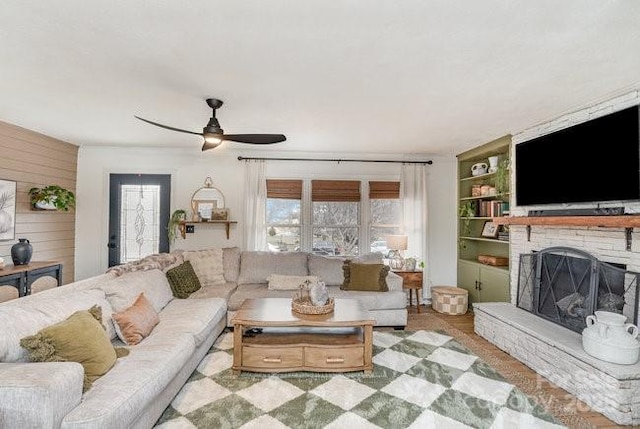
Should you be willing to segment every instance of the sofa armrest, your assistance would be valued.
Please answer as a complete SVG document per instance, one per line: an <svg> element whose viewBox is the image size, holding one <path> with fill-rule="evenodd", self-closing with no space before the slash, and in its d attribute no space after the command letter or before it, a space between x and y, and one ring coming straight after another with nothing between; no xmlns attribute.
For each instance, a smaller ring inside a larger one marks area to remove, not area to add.
<svg viewBox="0 0 640 429"><path fill-rule="evenodd" d="M387 274L386 280L389 291L403 291L403 278L399 275L391 271L389 271L388 276Z"/></svg>
<svg viewBox="0 0 640 429"><path fill-rule="evenodd" d="M84 372L83 368L79 363L69 362L52 362L50 363L0 363L0 427L25 428L59 428L64 417L81 402Z"/></svg>

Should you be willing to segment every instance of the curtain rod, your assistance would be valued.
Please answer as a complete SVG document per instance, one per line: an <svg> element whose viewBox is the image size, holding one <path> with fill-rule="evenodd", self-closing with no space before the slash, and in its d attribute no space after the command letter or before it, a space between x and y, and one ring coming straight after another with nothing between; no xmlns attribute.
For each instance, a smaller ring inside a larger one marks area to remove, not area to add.
<svg viewBox="0 0 640 429"><path fill-rule="evenodd" d="M348 159L319 158L278 158L256 157L247 157L239 156L237 158L239 161L248 160L281 161L311 161L334 162L340 163L343 162L361 162L384 163L418 164L426 164L430 165L433 164L433 160L421 161L412 161L390 160L370 160Z"/></svg>

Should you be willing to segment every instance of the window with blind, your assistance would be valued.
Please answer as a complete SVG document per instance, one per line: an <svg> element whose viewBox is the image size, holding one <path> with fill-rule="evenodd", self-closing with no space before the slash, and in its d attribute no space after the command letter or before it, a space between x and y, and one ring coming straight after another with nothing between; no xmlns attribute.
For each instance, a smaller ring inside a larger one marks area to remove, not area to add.
<svg viewBox="0 0 640 429"><path fill-rule="evenodd" d="M270 180L267 180L267 191L266 214L267 241L269 250L274 251L295 251L301 249L301 213L302 191L302 180Z"/></svg>
<svg viewBox="0 0 640 429"><path fill-rule="evenodd" d="M301 250L329 256L338 255L350 256L371 252L381 252L386 256L388 252L384 238L386 234L398 234L400 230L400 217L399 182L344 180L284 180L268 179L267 184L266 231L269 251L296 251ZM362 189L367 189L367 183L369 192L362 195ZM358 243L370 243L362 247Z"/></svg>
<svg viewBox="0 0 640 429"><path fill-rule="evenodd" d="M360 215L360 181L312 180L311 185L312 215L312 233L313 237L312 252L317 254L328 255L358 255L358 250Z"/></svg>
<svg viewBox="0 0 640 429"><path fill-rule="evenodd" d="M369 228L370 252L381 252L386 257L389 252L385 239L386 235L393 234L400 234L401 216L400 191L400 183L392 181L369 181L369 188L370 230Z"/></svg>

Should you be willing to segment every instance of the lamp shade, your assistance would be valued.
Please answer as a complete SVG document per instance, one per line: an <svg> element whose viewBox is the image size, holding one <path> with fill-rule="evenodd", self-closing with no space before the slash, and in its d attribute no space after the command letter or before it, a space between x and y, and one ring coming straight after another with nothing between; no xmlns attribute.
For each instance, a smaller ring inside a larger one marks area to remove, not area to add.
<svg viewBox="0 0 640 429"><path fill-rule="evenodd" d="M388 235L384 238L386 238L387 248L394 250L407 250L408 243L408 239L407 235Z"/></svg>

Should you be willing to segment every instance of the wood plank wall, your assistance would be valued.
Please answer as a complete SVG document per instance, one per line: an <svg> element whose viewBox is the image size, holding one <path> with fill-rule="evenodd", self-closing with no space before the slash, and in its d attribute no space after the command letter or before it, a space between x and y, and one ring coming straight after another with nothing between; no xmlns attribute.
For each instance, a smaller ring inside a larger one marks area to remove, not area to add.
<svg viewBox="0 0 640 429"><path fill-rule="evenodd" d="M12 264L10 248L20 238L27 238L33 246L33 261L55 260L63 263L63 285L74 281L75 240L75 211L62 212L54 211L33 211L29 202L28 190L33 187L38 187L54 184L76 192L78 146L67 143L17 126L0 121L0 179L17 181L16 210L16 240L0 241L0 255L7 264Z"/></svg>

